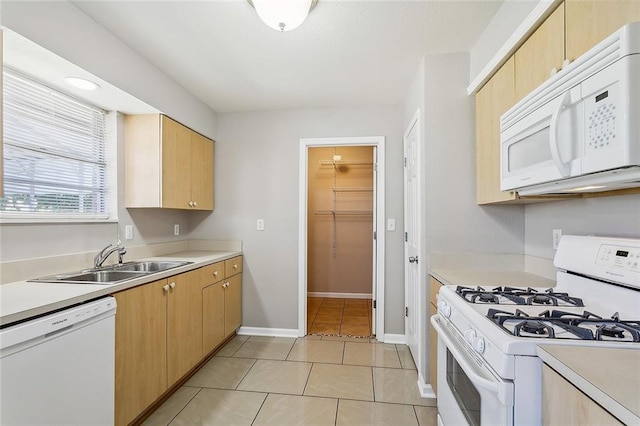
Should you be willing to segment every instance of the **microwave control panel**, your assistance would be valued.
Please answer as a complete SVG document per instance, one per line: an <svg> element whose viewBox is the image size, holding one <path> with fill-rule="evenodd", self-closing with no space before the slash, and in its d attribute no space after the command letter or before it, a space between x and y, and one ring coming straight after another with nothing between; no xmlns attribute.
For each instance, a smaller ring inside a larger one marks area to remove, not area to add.
<svg viewBox="0 0 640 426"><path fill-rule="evenodd" d="M618 84L616 83L590 96L585 99L585 109L587 144L585 149L596 152L615 144L616 140L620 138L616 124L619 109L618 104L617 88Z"/></svg>
<svg viewBox="0 0 640 426"><path fill-rule="evenodd" d="M618 246L604 244L600 247L596 260L596 264L607 267L612 267L634 272L640 272L640 249Z"/></svg>

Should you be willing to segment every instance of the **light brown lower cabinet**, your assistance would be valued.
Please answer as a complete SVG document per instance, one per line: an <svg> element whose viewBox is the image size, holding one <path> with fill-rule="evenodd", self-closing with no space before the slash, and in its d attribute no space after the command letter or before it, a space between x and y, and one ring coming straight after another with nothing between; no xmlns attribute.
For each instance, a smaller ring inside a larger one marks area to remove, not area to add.
<svg viewBox="0 0 640 426"><path fill-rule="evenodd" d="M616 418L551 368L544 363L543 368L543 424L547 426L591 426L623 425Z"/></svg>
<svg viewBox="0 0 640 426"><path fill-rule="evenodd" d="M166 325L167 321L166 308L168 294L163 288L168 285L165 279L113 294L117 301L115 359L115 425L127 425L157 399L167 388L167 340Z"/></svg>
<svg viewBox="0 0 640 426"><path fill-rule="evenodd" d="M429 315L428 319L429 323L429 375L430 383L435 394L437 394L437 342L438 340L437 333L430 323L430 317L437 313L437 295L443 284L435 278L430 277L430 294Z"/></svg>
<svg viewBox="0 0 640 426"><path fill-rule="evenodd" d="M187 374L240 326L241 316L241 285L242 275L240 271L226 279L224 271L225 262L219 262L212 265L112 294L117 300L116 329L115 425L127 425L134 420ZM242 265L242 257L237 257L234 263Z"/></svg>

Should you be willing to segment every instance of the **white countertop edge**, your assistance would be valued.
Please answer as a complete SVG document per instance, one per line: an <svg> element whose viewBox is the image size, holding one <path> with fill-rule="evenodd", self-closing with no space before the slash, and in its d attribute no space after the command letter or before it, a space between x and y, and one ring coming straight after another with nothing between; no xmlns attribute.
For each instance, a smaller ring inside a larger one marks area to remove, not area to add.
<svg viewBox="0 0 640 426"><path fill-rule="evenodd" d="M565 364L539 346L538 345L537 352L538 356L547 364L576 387L609 412L619 420L625 424L640 424L640 418L617 401L594 385L585 378L577 373Z"/></svg>
<svg viewBox="0 0 640 426"><path fill-rule="evenodd" d="M205 266L244 254L240 251L211 252L207 251L188 251L141 259L136 261L153 260L174 260L189 261L194 263L147 275L121 283L109 285L77 284L37 283L23 281L7 284L0 286L0 294L2 294L2 312L0 312L0 327L24 320L112 294L127 289L190 271ZM18 308L13 311L5 306L11 303L12 291L20 292L20 290L34 290L38 287L53 293L63 290L73 292L77 289L78 293L68 297L62 296L58 297L52 296L50 301L45 303L37 303L32 307L24 309Z"/></svg>

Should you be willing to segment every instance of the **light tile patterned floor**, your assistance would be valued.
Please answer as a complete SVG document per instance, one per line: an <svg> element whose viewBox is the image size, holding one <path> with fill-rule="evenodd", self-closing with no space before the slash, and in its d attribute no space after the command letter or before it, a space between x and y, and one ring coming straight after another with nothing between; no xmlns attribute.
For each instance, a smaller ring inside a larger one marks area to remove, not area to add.
<svg viewBox="0 0 640 426"><path fill-rule="evenodd" d="M371 317L372 313L371 308L371 300L364 299L327 298L307 297L307 321L309 334L314 335L325 335L355 337L373 337L371 333Z"/></svg>
<svg viewBox="0 0 640 426"><path fill-rule="evenodd" d="M405 345L382 344L369 339L328 336L310 336L300 339L236 336L181 388L145 421L145 425L337 425L405 425L436 426L436 399L421 399L417 387L417 372L409 351Z"/></svg>

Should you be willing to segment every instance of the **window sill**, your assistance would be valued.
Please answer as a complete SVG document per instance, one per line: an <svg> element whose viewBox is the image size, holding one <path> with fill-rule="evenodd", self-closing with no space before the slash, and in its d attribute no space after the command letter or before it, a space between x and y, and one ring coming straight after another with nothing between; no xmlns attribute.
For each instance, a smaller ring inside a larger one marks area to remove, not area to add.
<svg viewBox="0 0 640 426"><path fill-rule="evenodd" d="M113 218L87 217L70 215L57 217L45 216L33 216L25 217L24 215L20 216L15 216L5 215L0 213L0 225L9 224L37 224L60 223L68 223L70 224L75 223L79 224L81 223L85 224L90 223L118 223L118 218Z"/></svg>

